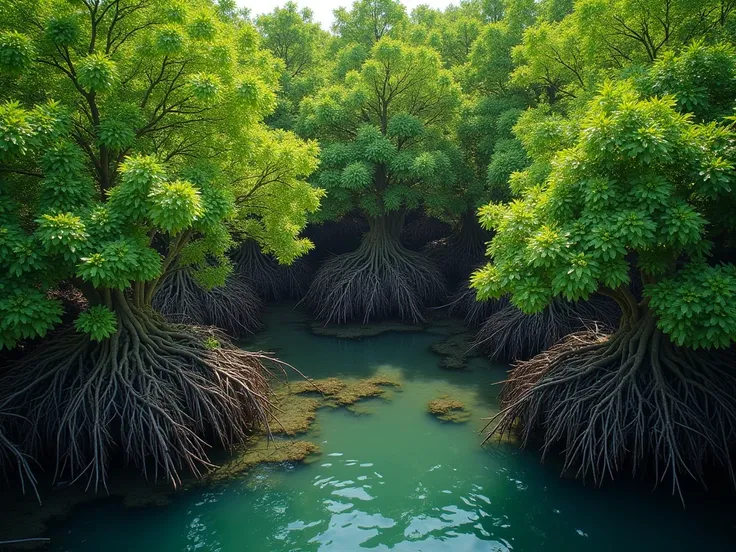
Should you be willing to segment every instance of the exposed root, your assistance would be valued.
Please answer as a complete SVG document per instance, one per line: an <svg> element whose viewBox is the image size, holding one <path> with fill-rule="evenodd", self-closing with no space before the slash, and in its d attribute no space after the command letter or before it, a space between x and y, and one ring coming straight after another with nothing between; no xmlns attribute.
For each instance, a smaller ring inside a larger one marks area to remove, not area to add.
<svg viewBox="0 0 736 552"><path fill-rule="evenodd" d="M12 366L0 382L0 410L21 413L38 432L19 442L21 449L40 457L50 454L56 458L56 477L86 478L89 486L106 485L110 460L121 458L140 467L146 477L165 478L177 486L183 469L199 474L210 465L206 451L209 443L214 441L229 447L244 441L251 429L268 424L270 414L268 372L264 364L276 362L264 354L244 351L231 347L213 330L172 326L148 309L133 307L118 291L115 309L118 315L118 332L102 342L96 342L70 328L48 337L43 345ZM24 424L16 424L14 438L23 437Z"/></svg>
<svg viewBox="0 0 736 552"><path fill-rule="evenodd" d="M462 316L464 323L468 326L474 327L479 325L485 321L491 316L508 305L508 299L480 301L476 299L476 291L470 287L468 279L460 285L458 289L453 295L449 303L449 313L452 315Z"/></svg>
<svg viewBox="0 0 736 552"><path fill-rule="evenodd" d="M423 252L436 263L451 282L457 282L468 278L473 269L484 261L489 234L481 228L472 212L463 217L450 236L430 242L423 248Z"/></svg>
<svg viewBox="0 0 736 552"><path fill-rule="evenodd" d="M307 290L311 274L309 266L304 259L298 259L288 266L279 264L274 258L261 252L257 243L249 239L242 244L233 256L236 272L244 277L250 286L266 301L276 301L286 298L298 299L302 297Z"/></svg>
<svg viewBox="0 0 736 552"><path fill-rule="evenodd" d="M451 233L452 229L449 224L434 217L428 215L422 212L406 223L401 234L401 240L409 249L417 251L429 243L448 237Z"/></svg>
<svg viewBox="0 0 736 552"><path fill-rule="evenodd" d="M736 371L723 353L698 352L676 347L656 328L654 320L645 317L609 336L593 331L572 334L549 350L527 361L516 363L502 391L502 410L489 424L492 428L487 438L494 434L502 435L518 428L525 446L533 434L539 433L543 440L543 456L561 444L565 461L564 470L575 469L579 477L591 476L596 485L626 467L631 467L633 475L653 464L657 483L670 476L673 492L680 492L679 477L685 474L702 481L705 467L712 462L725 466L736 484L730 451L736 439Z"/></svg>
<svg viewBox="0 0 736 552"><path fill-rule="evenodd" d="M441 273L433 264L421 255L405 248L394 238L380 231L373 231L366 234L360 247L355 252L338 256L329 260L319 269L305 298L306 302L314 311L317 317L327 323L333 322L342 323L353 320L359 320L365 323L394 316L414 322L423 321L422 311L423 307L442 298L445 294L445 287Z"/></svg>
<svg viewBox="0 0 736 552"><path fill-rule="evenodd" d="M35 494L40 502L37 486L37 481L31 467L32 459L17 446L6 434L3 423L9 418L15 418L5 413L0 416L0 468L8 479L11 473L19 479L23 495L30 488ZM14 420L15 424L22 423L29 432L34 430L28 427L24 420Z"/></svg>
<svg viewBox="0 0 736 552"><path fill-rule="evenodd" d="M334 221L326 221L320 224L313 224L307 227L304 234L312 240L315 245L314 256L320 259L327 255L337 255L353 251L359 247L363 234L369 230L368 221L358 212L351 212Z"/></svg>
<svg viewBox="0 0 736 552"><path fill-rule="evenodd" d="M169 320L175 323L218 327L234 337L244 337L263 327L259 317L263 308L261 299L245 278L240 274L230 274L225 285L208 291L202 288L188 270L178 270L162 281L153 299L153 306Z"/></svg>
<svg viewBox="0 0 736 552"><path fill-rule="evenodd" d="M617 327L620 310L614 302L604 297L594 296L588 300L575 303L559 300L553 302L540 313L527 315L503 298L496 303L499 308L482 325L476 337L476 343L492 360L509 361L527 359L547 349L569 334L588 328L598 327L609 329Z"/></svg>

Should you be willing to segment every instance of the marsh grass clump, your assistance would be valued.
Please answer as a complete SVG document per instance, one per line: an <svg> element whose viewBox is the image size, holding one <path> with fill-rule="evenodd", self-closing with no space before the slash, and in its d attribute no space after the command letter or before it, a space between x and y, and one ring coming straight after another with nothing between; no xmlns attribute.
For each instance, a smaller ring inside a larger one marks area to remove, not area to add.
<svg viewBox="0 0 736 552"><path fill-rule="evenodd" d="M430 401L427 406L428 412L440 420L448 422L459 423L464 423L470 420L470 413L467 409L464 403L452 398L447 395L443 396Z"/></svg>

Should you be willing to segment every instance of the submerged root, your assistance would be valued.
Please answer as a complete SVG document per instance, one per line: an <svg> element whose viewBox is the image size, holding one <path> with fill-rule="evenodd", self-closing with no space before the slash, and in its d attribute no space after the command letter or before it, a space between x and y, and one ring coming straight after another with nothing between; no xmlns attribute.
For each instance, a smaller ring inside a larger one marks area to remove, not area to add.
<svg viewBox="0 0 736 552"><path fill-rule="evenodd" d="M569 334L588 328L598 327L609 329L615 327L621 311L614 302L602 297L595 296L588 301L575 303L559 300L553 302L540 313L528 315L512 305L506 297L494 302L496 309L481 326L476 338L476 343L492 360L511 361L529 358L547 349Z"/></svg>
<svg viewBox="0 0 736 552"><path fill-rule="evenodd" d="M256 242L248 240L239 248L233 256L235 267L235 272L241 275L260 297L267 301L277 301L285 298L300 299L304 294L308 287L311 274L309 264L303 259L297 259L290 265L281 265L272 257L263 253Z"/></svg>
<svg viewBox="0 0 736 552"><path fill-rule="evenodd" d="M153 298L153 306L171 322L181 324L212 326L218 327L234 337L244 337L263 327L259 317L263 307L261 299L245 278L240 274L230 274L225 285L208 291L202 288L187 270L181 270L173 273L162 282Z"/></svg>
<svg viewBox="0 0 736 552"><path fill-rule="evenodd" d="M182 469L198 475L210 465L206 450L211 441L229 447L244 441L251 430L267 424L270 416L269 375L265 365L276 361L263 354L244 351L228 346L223 337L209 330L170 325L153 313L125 304L118 307L118 332L100 343L69 328L49 337L43 345L10 367L0 383L0 409L20 413L37 432L19 443L22 449L39 457L50 455L56 458L56 477L86 478L89 486L105 485L112 458L121 458L140 467L145 477L164 478L178 486ZM15 438L23 436L24 424L16 424ZM222 345L212 349L217 339Z"/></svg>
<svg viewBox="0 0 736 552"><path fill-rule="evenodd" d="M335 257L324 263L317 273L305 299L318 318L326 322L342 323L357 319L364 323L396 316L403 320L415 322L424 321L421 309L445 296L445 288L442 275L434 265L421 255L404 248L397 241L386 236L376 236L369 233L357 251Z"/></svg>
<svg viewBox="0 0 736 552"><path fill-rule="evenodd" d="M609 336L591 331L572 334L548 351L515 365L502 391L502 410L491 420L489 437L519 430L523 446L537 432L543 440L543 456L561 444L565 470L577 470L577 477L591 476L596 485L626 467L631 467L633 475L653 464L657 483L670 476L673 493L680 491L679 476L686 475L702 480L706 466L711 463L724 465L736 484L730 452L736 438L736 372L725 355L706 352L697 353L675 346L656 329L654 321L646 318Z"/></svg>

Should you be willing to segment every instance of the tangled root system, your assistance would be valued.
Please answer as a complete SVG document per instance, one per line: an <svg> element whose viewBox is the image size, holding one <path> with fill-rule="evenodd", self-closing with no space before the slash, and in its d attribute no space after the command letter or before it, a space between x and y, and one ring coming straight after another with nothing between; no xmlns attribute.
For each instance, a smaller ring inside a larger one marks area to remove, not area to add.
<svg viewBox="0 0 736 552"><path fill-rule="evenodd" d="M448 223L424 213L420 213L406 224L401 233L401 240L409 249L417 251L428 244L435 241L448 237L452 232L452 228Z"/></svg>
<svg viewBox="0 0 736 552"><path fill-rule="evenodd" d="M485 321L491 316L508 305L508 299L480 301L476 299L476 291L470 287L468 279L460 285L458 289L451 298L449 304L449 314L462 317L466 325L473 327L478 326Z"/></svg>
<svg viewBox="0 0 736 552"><path fill-rule="evenodd" d="M290 265L281 265L272 257L263 253L256 242L250 240L243 243L233 256L236 272L241 275L260 297L267 301L276 301L286 298L298 299L302 297L308 288L311 272L309 265L304 259L297 259Z"/></svg>
<svg viewBox="0 0 736 552"><path fill-rule="evenodd" d="M260 297L242 274L236 273L230 275L224 286L206 290L202 288L188 270L180 270L173 273L163 280L153 298L153 306L171 322L179 324L214 326L223 330L233 337L243 337L253 333L262 327L260 317L263 307Z"/></svg>
<svg viewBox="0 0 736 552"><path fill-rule="evenodd" d="M481 228L473 212L469 212L464 215L449 236L430 242L424 247L423 252L438 265L449 280L454 283L467 279L474 268L478 266L485 260L486 244L490 234Z"/></svg>
<svg viewBox="0 0 736 552"><path fill-rule="evenodd" d="M549 348L567 335L588 328L598 327L602 329L615 328L621 313L615 302L603 297L594 296L588 300L575 303L561 300L554 301L540 313L529 315L524 313L504 298L496 302L496 309L482 324L476 338L476 345L486 352L491 359L501 361L513 361L530 358Z"/></svg>
<svg viewBox="0 0 736 552"><path fill-rule="evenodd" d="M25 453L6 435L5 425L16 424L25 420L8 420L16 417L5 413L0 415L0 467L7 478L11 473L18 478L24 494L30 487L35 493L38 498L37 482L31 466L32 459Z"/></svg>
<svg viewBox="0 0 736 552"><path fill-rule="evenodd" d="M314 256L320 259L327 255L337 255L353 251L359 247L362 237L369 229L368 221L358 212L349 212L337 220L324 222L320 224L312 224L305 230L305 235L311 239L315 245L313 252Z"/></svg>
<svg viewBox="0 0 736 552"><path fill-rule="evenodd" d="M440 299L446 294L443 278L439 270L423 256L404 247L395 239L379 233L369 233L355 252L334 257L322 265L315 277L305 299L318 318L328 323L332 322L339 323L355 320L365 323L394 316L414 322L423 321L422 308Z"/></svg>
<svg viewBox="0 0 736 552"><path fill-rule="evenodd" d="M38 458L51 456L56 458L56 478L84 479L95 488L106 483L111 459L120 458L139 467L146 477L165 478L178 485L182 469L198 474L210 465L206 451L210 442L229 447L244 441L250 430L267 423L270 416L268 364L277 363L264 354L244 351L228 345L223 336L212 330L173 326L148 309L131 306L118 292L118 331L99 343L69 327L47 338L44 344L10 367L0 383L0 411L17 412L25 418L15 423L13 436L21 450ZM35 428L35 433L27 432L28 427Z"/></svg>
<svg viewBox="0 0 736 552"><path fill-rule="evenodd" d="M685 475L702 480L706 466L712 463L724 465L735 482L731 453L736 437L736 370L724 353L698 352L676 347L657 329L654 320L645 317L610 336L592 331L575 333L545 352L515 365L502 391L502 410L491 422L488 437L518 430L525 445L534 433L543 439L542 454L561 448L567 470L577 470L578 477L590 476L596 484L629 466L635 474L652 465L657 481L671 478L673 493L680 491L680 476Z"/></svg>

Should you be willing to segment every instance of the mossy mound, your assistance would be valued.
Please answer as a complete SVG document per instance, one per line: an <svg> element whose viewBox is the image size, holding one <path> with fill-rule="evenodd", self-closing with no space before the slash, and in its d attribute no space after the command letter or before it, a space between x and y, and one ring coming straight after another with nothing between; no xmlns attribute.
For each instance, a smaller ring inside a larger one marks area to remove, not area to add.
<svg viewBox="0 0 736 552"><path fill-rule="evenodd" d="M480 356L480 352L474 345L474 337L472 333L468 332L453 333L440 342L436 343L431 346L431 350L442 357L439 364L441 368L451 370L461 370L467 367L468 361L471 358Z"/></svg>
<svg viewBox="0 0 736 552"><path fill-rule="evenodd" d="M210 483L229 480L238 475L251 469L257 465L264 463L304 462L311 455L320 453L320 449L318 445L309 441L288 439L282 440L270 440L264 436L257 436L245 446L240 449L226 462L209 472L205 478L205 483Z"/></svg>
<svg viewBox="0 0 736 552"><path fill-rule="evenodd" d="M379 374L370 378L355 380L342 380L334 377L316 380L297 382L290 385L290 392L295 395L299 395L307 393L320 393L326 400L326 406L349 406L364 398L383 396L388 387L401 387L401 382L392 376Z"/></svg>
<svg viewBox="0 0 736 552"><path fill-rule="evenodd" d="M417 332L425 330L424 326L417 324L407 324L399 322L386 321L363 325L355 323L339 324L325 324L318 322L312 322L309 326L311 331L314 335L334 337L345 339L358 339L366 337L372 337L391 332Z"/></svg>
<svg viewBox="0 0 736 552"><path fill-rule="evenodd" d="M462 423L467 422L470 418L470 413L462 402L445 395L441 397L433 400L428 403L428 412L440 420L455 423Z"/></svg>

